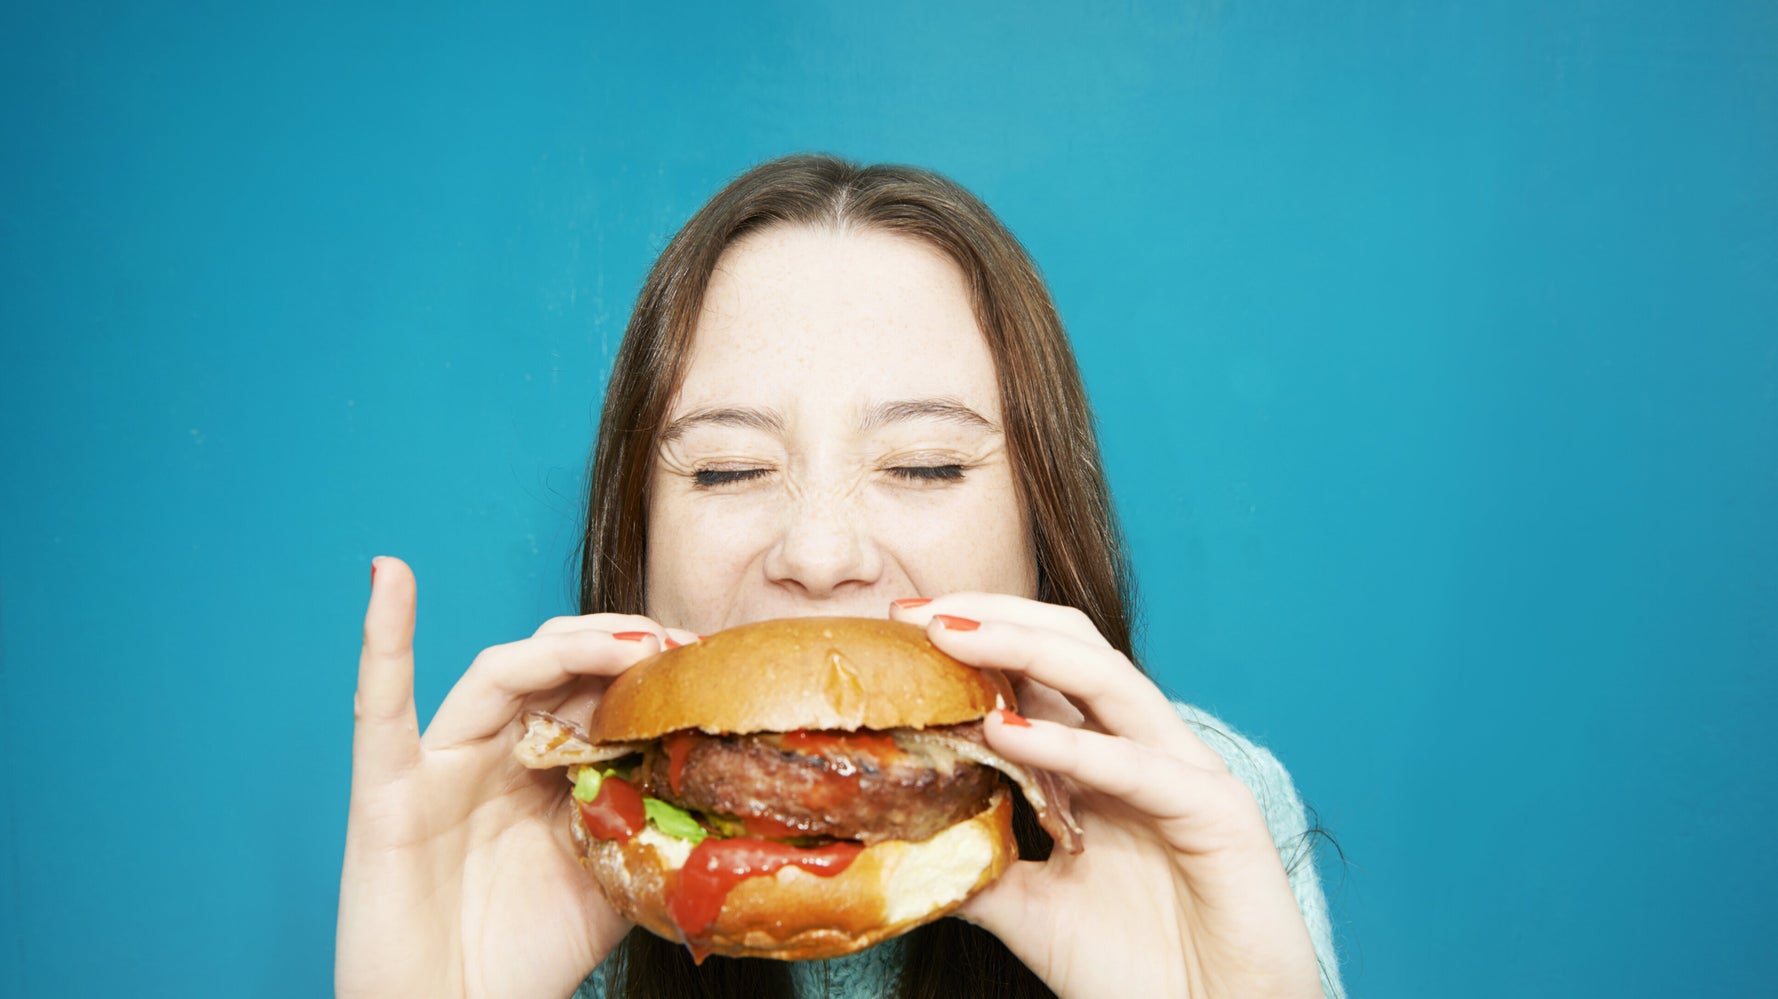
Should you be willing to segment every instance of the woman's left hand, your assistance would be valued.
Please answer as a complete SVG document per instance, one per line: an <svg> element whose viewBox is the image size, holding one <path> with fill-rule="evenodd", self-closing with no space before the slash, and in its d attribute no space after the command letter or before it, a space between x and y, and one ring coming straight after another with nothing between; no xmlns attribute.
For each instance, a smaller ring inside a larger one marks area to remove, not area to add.
<svg viewBox="0 0 1778 999"><path fill-rule="evenodd" d="M1028 727L991 713L984 727L990 747L1011 761L1059 774L1075 785L1074 812L1084 830L1085 851L1073 856L1057 849L1046 862L1022 861L958 912L995 935L1061 997L1159 996L1320 998L1322 992L1314 947L1260 808L1250 791L1182 720L1164 694L1076 610L1003 595L953 594L912 609L893 608L893 617L926 626L933 644L965 663L1006 671L1018 689Z"/></svg>

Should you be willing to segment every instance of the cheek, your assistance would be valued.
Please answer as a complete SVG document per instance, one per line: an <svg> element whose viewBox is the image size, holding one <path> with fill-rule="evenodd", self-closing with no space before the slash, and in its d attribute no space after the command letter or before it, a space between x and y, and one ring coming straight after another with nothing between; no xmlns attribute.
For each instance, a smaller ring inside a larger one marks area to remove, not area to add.
<svg viewBox="0 0 1778 999"><path fill-rule="evenodd" d="M651 502L647 561L649 613L682 615L719 604L734 591L739 576L753 562L771 534L768 513L744 504L714 501L707 497L669 494Z"/></svg>
<svg viewBox="0 0 1778 999"><path fill-rule="evenodd" d="M889 532L887 542L921 594L931 596L960 591L983 591L1031 597L1036 593L1035 557L1027 517L1008 479L982 485L989 487L958 494L953 500L904 516L897 529Z"/></svg>

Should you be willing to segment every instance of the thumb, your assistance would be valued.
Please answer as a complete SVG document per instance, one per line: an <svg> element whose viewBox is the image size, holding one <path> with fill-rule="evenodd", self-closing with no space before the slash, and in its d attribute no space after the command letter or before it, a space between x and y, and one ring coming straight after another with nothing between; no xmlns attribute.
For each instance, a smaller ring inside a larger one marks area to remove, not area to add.
<svg viewBox="0 0 1778 999"><path fill-rule="evenodd" d="M1010 865L1001 878L964 902L953 914L995 935L1025 961L1022 949L1030 933L1030 924L1040 918L1042 893L1035 890L1035 880L1042 876L1044 862L1019 860Z"/></svg>
<svg viewBox="0 0 1778 999"><path fill-rule="evenodd" d="M371 593L366 616L355 703L353 766L355 789L366 782L377 783L398 775L416 762L421 750L413 695L416 583L410 568L398 558L384 556L373 559Z"/></svg>

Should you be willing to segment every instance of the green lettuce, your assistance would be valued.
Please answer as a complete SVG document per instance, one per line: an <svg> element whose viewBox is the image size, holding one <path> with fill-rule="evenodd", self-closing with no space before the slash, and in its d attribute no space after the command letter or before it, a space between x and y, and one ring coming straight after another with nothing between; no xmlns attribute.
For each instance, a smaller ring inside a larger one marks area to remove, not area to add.
<svg viewBox="0 0 1778 999"><path fill-rule="evenodd" d="M652 797L644 797L643 802L646 816L662 833L691 842L694 846L709 835L702 825L687 811L669 803Z"/></svg>
<svg viewBox="0 0 1778 999"><path fill-rule="evenodd" d="M604 777L598 770L590 766L581 768L577 777L572 793L575 798L584 802L591 803L597 796Z"/></svg>

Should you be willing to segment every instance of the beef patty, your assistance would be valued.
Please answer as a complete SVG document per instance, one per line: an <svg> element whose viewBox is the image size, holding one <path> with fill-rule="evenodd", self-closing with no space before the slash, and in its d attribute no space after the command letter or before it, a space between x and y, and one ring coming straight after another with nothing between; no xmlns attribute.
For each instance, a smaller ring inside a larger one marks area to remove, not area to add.
<svg viewBox="0 0 1778 999"><path fill-rule="evenodd" d="M701 811L777 822L803 835L859 840L870 843L893 839L919 841L982 810L1000 778L994 770L951 757L940 760L917 748L904 749L882 734L804 733L717 737L692 732L667 737L644 766L646 794Z"/></svg>

